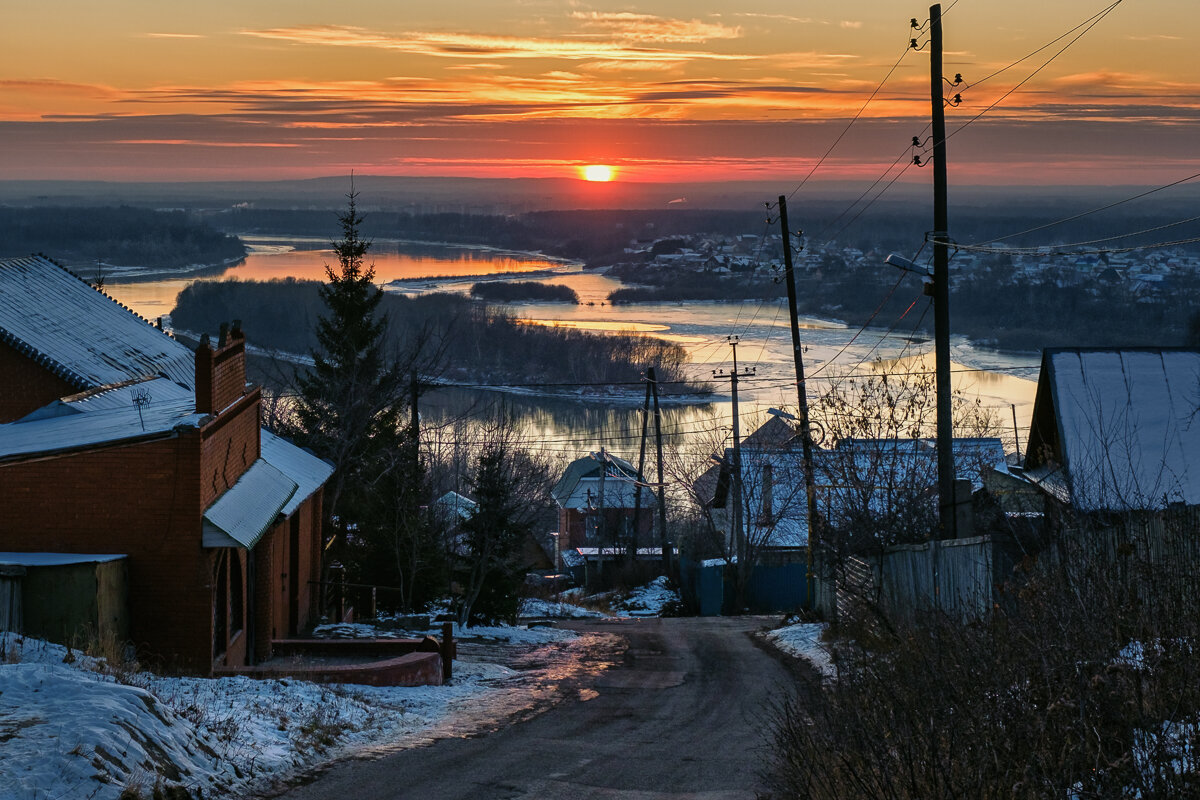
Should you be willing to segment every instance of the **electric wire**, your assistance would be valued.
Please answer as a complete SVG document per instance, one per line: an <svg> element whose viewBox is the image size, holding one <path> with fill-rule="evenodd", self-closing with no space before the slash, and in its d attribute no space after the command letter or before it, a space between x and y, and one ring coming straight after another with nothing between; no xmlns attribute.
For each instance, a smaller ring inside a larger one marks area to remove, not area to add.
<svg viewBox="0 0 1200 800"><path fill-rule="evenodd" d="M853 126L860 118L868 106L875 98L903 60L912 47L907 46L866 100L830 145L825 152L788 196L788 200L795 196L807 183L812 176L823 164Z"/></svg>
<svg viewBox="0 0 1200 800"><path fill-rule="evenodd" d="M988 242L998 242L1026 235L1080 219L1088 216L1115 208L1127 203L1135 201L1156 193L1200 178L1200 172L1175 181L1099 207L1027 229L988 240Z"/></svg>
<svg viewBox="0 0 1200 800"><path fill-rule="evenodd" d="M1026 77L973 117L945 136L943 141L947 141L977 121L1001 103L1044 69L1064 52L1077 42L1108 15L1118 7L1125 0L1116 0L1107 7L1072 30L1078 30L1080 26L1087 25L1078 34Z"/></svg>
<svg viewBox="0 0 1200 800"><path fill-rule="evenodd" d="M880 312L898 288L904 277L902 273L895 285L887 293L883 299L869 317L845 345L831 358L818 367L806 380L817 377L841 356L857 338L861 335Z"/></svg>

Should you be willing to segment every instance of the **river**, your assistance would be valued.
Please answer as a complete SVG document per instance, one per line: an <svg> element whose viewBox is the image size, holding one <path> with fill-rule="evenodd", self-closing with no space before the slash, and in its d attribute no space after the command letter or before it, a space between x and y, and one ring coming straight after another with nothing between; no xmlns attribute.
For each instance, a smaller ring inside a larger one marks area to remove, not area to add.
<svg viewBox="0 0 1200 800"><path fill-rule="evenodd" d="M794 409L797 402L786 299L764 303L685 302L612 306L606 303L608 292L624 284L577 265L532 254L491 249L376 240L371 249L377 279L387 291L417 294L433 291L466 292L477 280L516 279L566 284L577 292L581 303L519 303L509 306L516 315L544 325L564 325L595 332L641 332L682 343L691 358L691 377L710 382L715 392L710 402L685 402L664 386L663 428L669 437L704 437L716 442L729 432L732 410L727 376L733 366L730 336L737 336L738 373L754 371L738 383L743 435L760 423L769 407ZM516 420L544 449L569 458L603 446L625 457L636 458L641 433L640 396L629 395L602 401L459 389L433 391L422 399L422 416L436 441L460 436L444 423L465 412L475 417L499 413ZM221 280L324 279L324 265L335 262L323 239L243 236L251 252L237 265L184 275L152 275L133 271L115 272L106 279L106 292L149 319L169 315L179 291L194 281ZM903 322L892 335L881 329L850 327L832 320L802 317L800 332L811 397L848 375L882 368L890 373L927 374L933 371L932 342L908 340ZM1023 442L1029 424L1039 358L1034 354L1009 354L975 347L959 336L952 339L954 389L992 409L1009 449L1013 448L1013 407ZM253 343L253 321L247 321L248 336Z"/></svg>

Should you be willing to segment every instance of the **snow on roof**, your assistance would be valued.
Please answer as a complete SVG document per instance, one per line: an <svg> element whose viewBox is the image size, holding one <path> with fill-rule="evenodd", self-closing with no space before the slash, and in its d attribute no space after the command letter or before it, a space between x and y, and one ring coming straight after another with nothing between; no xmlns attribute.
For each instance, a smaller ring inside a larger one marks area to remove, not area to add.
<svg viewBox="0 0 1200 800"><path fill-rule="evenodd" d="M0 340L78 388L85 389L161 374L190 388L194 383L194 357L189 349L63 267L42 256L0 260Z"/></svg>
<svg viewBox="0 0 1200 800"><path fill-rule="evenodd" d="M285 516L290 516L300 505L326 482L333 472L332 465L308 451L264 429L261 433L261 459L277 469L297 485L297 490L279 512Z"/></svg>
<svg viewBox="0 0 1200 800"><path fill-rule="evenodd" d="M1047 351L1041 380L1049 381L1061 452L1054 454L1066 468L1073 504L1084 510L1126 510L1134 508L1161 508L1173 503L1200 505L1200 350L1132 349L1124 350L1073 350Z"/></svg>
<svg viewBox="0 0 1200 800"><path fill-rule="evenodd" d="M895 500L895 493L928 486L932 504L936 487L936 446L932 439L844 439L833 449L814 449L814 477L819 513L863 506L881 513ZM803 483L802 453L798 450L742 448L742 473L744 497L752 513L745 523L751 539L767 549L788 549L804 547L808 541L808 508ZM982 487L985 469L1007 470L1002 442L995 438L960 438L953 441L957 477L971 480L974 491ZM769 470L771 486L769 515L764 490ZM726 464L732 460L731 448L726 454Z"/></svg>
<svg viewBox="0 0 1200 800"><path fill-rule="evenodd" d="M89 554L67 553L31 552L0 552L0 564L17 565L29 567L50 566L58 566L91 563L104 563L126 558L125 554Z"/></svg>
<svg viewBox="0 0 1200 800"><path fill-rule="evenodd" d="M578 485L581 480L591 477L596 479L597 484L601 473L601 462L598 456L588 455L571 462L564 471L563 475L552 489L552 495L561 507L578 507ZM636 479L637 470L628 462L609 453L604 453L607 463L607 477L614 478ZM571 506L572 496L576 496L576 504Z"/></svg>
<svg viewBox="0 0 1200 800"><path fill-rule="evenodd" d="M0 459L66 451L118 441L165 435L178 426L197 426L202 416L195 413L194 395L166 378L119 386L81 399L69 398L51 404L18 421L0 425Z"/></svg>
<svg viewBox="0 0 1200 800"><path fill-rule="evenodd" d="M624 476L616 476L609 474L604 481L603 504L606 509L631 509L635 507L637 483L632 478ZM555 496L561 507L571 509L598 509L601 505L601 482L599 477L585 477L578 480L570 494L564 497ZM643 486L642 507L647 510L654 504L653 492Z"/></svg>
<svg viewBox="0 0 1200 800"><path fill-rule="evenodd" d="M204 547L237 547L252 548L276 519L292 497L297 493L298 485L281 471L260 458L204 512L202 527L202 543Z"/></svg>
<svg viewBox="0 0 1200 800"><path fill-rule="evenodd" d="M472 516L478 508L478 503L454 491L448 491L437 499L434 504L449 514L455 515L460 521L465 520Z"/></svg>

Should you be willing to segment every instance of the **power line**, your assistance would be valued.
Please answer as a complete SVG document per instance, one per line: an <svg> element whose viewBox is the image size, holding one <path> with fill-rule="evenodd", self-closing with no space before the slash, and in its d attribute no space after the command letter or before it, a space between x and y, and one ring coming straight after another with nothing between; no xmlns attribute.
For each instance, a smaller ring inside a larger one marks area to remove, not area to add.
<svg viewBox="0 0 1200 800"><path fill-rule="evenodd" d="M819 159L801 181L799 185L787 196L789 200L804 187L812 176L823 164L832 152L862 115L868 106L874 99L900 64L911 48L907 46L866 100Z"/></svg>
<svg viewBox="0 0 1200 800"><path fill-rule="evenodd" d="M955 243L953 246L965 251L1006 255L1035 255L1039 254L1059 256L1076 256L1130 253L1200 243L1200 236L1186 238L1140 245L1134 245L1123 247L1097 248L1069 251L1053 246L1018 248L995 248L984 245L963 245ZM1128 237L1126 236L1113 237L1119 239ZM1063 245L1069 247L1074 245Z"/></svg>
<svg viewBox="0 0 1200 800"><path fill-rule="evenodd" d="M1102 206L1021 231L988 240L990 242L996 242L1018 237L1070 222L1132 202L1156 193L1200 178L1199 172L1178 180Z"/></svg>
<svg viewBox="0 0 1200 800"><path fill-rule="evenodd" d="M819 375L849 348L852 343L861 335L880 312L898 288L905 275L901 274L895 285L887 293L883 299L869 317L847 343L840 348L834 356L815 369L805 380L811 380Z"/></svg>
<svg viewBox="0 0 1200 800"><path fill-rule="evenodd" d="M1059 36L1022 57L978 80L964 85L963 90L974 88L1020 64L1057 43L1102 14L1106 14L1122 1L1118 0L1112 5L1079 23ZM943 13L943 18L948 11Z"/></svg>
<svg viewBox="0 0 1200 800"><path fill-rule="evenodd" d="M972 118L944 137L948 140L978 120L997 106L1039 73L1086 34L1125 0L1116 0L1107 7L1071 30L1076 30L1085 25L1084 29L1031 73ZM1069 32L1055 41L1062 40Z"/></svg>

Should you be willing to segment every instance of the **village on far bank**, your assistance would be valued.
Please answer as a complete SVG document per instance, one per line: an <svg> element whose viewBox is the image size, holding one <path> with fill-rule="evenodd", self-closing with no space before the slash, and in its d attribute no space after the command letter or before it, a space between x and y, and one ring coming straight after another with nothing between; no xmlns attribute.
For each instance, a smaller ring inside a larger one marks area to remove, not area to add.
<svg viewBox="0 0 1200 800"><path fill-rule="evenodd" d="M1200 253L1182 246L1144 252L1071 254L1048 244L1015 252L1001 248L990 254L985 247L955 252L949 263L952 287L983 271L993 272L999 283L1051 280L1061 287L1078 287L1089 293L1098 293L1103 286L1119 286L1135 299L1152 303L1173 289L1171 278L1200 272ZM782 238L779 233L733 235L698 234L634 240L623 250L626 257L610 265L617 274L636 276L639 270L667 270L676 275L682 272L722 275L764 275L775 272L782 264ZM804 245L793 257L795 270L810 273L859 267L881 268L889 251L842 244L835 240L803 241Z"/></svg>

